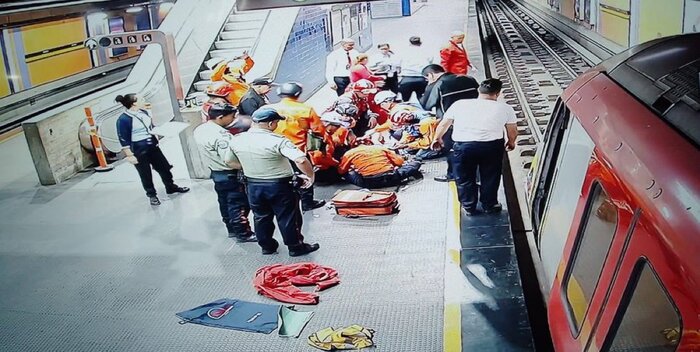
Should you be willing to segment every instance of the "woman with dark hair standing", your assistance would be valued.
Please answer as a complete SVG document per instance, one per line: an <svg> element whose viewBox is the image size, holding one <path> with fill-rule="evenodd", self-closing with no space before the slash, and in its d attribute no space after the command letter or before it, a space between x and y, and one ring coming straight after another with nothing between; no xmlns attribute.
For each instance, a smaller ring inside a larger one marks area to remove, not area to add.
<svg viewBox="0 0 700 352"><path fill-rule="evenodd" d="M173 180L173 176L170 170L172 167L158 146L158 139L151 132L153 127L151 118L147 111L143 109L141 99L134 94L128 94L124 96L118 95L115 100L123 105L126 109L117 120L117 133L127 160L136 167L144 189L151 205L160 205L152 178L151 167L158 172L166 188L166 194L189 192L189 188L177 186Z"/></svg>
<svg viewBox="0 0 700 352"><path fill-rule="evenodd" d="M386 77L384 80L385 84L383 88L385 90L390 90L393 92L398 94L398 75L400 71L400 61L395 53L390 49L390 45L387 43L381 43L377 45L379 53L371 56L369 60L369 69L376 75Z"/></svg>

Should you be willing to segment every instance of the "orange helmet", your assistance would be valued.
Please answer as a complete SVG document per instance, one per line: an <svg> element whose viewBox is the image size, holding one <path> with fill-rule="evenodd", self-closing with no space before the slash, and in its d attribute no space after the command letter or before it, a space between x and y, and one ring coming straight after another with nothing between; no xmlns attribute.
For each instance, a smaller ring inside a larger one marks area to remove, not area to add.
<svg viewBox="0 0 700 352"><path fill-rule="evenodd" d="M233 87L226 82L215 82L207 87L206 91L205 91L208 96L213 97L219 97L228 99L229 94L233 91Z"/></svg>

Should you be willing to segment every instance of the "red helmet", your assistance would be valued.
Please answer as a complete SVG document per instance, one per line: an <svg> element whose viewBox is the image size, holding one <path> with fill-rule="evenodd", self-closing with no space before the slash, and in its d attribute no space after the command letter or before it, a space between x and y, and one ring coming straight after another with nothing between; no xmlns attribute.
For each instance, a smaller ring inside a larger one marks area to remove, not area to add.
<svg viewBox="0 0 700 352"><path fill-rule="evenodd" d="M226 82L215 82L206 88L206 92L205 92L208 96L213 97L219 97L227 99L230 93L233 92L233 87Z"/></svg>
<svg viewBox="0 0 700 352"><path fill-rule="evenodd" d="M355 82L350 85L350 89L355 92L360 92L366 94L372 93L375 91L373 91L375 87L374 83L370 81L365 79L362 79Z"/></svg>
<svg viewBox="0 0 700 352"><path fill-rule="evenodd" d="M411 111L404 109L400 109L393 112L390 116L390 122L395 126L402 126L407 125L413 123L418 120L417 116Z"/></svg>

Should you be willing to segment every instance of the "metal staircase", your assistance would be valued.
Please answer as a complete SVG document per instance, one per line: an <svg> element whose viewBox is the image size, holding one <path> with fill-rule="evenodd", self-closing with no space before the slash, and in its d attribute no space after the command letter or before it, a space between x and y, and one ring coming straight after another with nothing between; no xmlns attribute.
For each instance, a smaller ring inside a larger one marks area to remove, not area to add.
<svg viewBox="0 0 700 352"><path fill-rule="evenodd" d="M205 62L214 61L213 58L228 59L241 55L246 49L253 56L259 35L267 20L270 12L270 10L237 12L234 10L219 34L219 38L214 44L209 53L209 58ZM206 88L212 83L209 79L212 71L208 67L200 71L198 76L199 80L195 81L192 89L202 95Z"/></svg>

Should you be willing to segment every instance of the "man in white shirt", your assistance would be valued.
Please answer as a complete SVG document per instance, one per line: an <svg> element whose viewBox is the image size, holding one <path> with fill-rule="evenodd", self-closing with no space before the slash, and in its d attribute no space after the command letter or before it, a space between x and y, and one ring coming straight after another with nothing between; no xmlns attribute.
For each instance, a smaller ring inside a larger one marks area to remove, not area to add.
<svg viewBox="0 0 700 352"><path fill-rule="evenodd" d="M454 124L452 137L454 141L453 164L459 199L467 215L471 216L477 213L477 204L480 199L484 213L492 213L501 211L502 205L498 203L497 196L502 173L502 165L504 150L509 151L514 150L517 133L515 110L504 102L497 101L502 87L502 81L490 77L479 85L479 98L455 101L446 112L436 130L436 137L433 143L433 149L442 148L442 137L449 127ZM476 182L476 175L478 169L481 182L480 187ZM507 134L507 142L504 141L504 126Z"/></svg>
<svg viewBox="0 0 700 352"><path fill-rule="evenodd" d="M353 60L359 55L358 51L354 49L355 41L350 38L341 39L341 47L333 51L327 56L326 63L326 77L331 89L335 90L338 96L342 95L345 91L346 87L350 84L350 69L353 64Z"/></svg>
<svg viewBox="0 0 700 352"><path fill-rule="evenodd" d="M422 73L423 69L432 63L432 58L424 53L420 46L422 42L420 37L414 36L409 38L410 46L402 53L399 65L401 68L400 75L401 77L398 89L402 97L403 101L408 102L414 91L419 102L423 95L427 86L427 82Z"/></svg>

